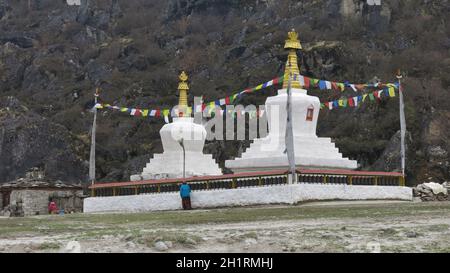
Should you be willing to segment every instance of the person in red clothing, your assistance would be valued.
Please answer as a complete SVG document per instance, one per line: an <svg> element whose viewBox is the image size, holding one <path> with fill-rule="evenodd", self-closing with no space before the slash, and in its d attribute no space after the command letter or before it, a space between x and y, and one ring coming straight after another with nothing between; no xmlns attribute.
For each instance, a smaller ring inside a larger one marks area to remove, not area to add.
<svg viewBox="0 0 450 273"><path fill-rule="evenodd" d="M52 214L57 214L58 210L56 203L53 201L51 201L48 206L49 213Z"/></svg>

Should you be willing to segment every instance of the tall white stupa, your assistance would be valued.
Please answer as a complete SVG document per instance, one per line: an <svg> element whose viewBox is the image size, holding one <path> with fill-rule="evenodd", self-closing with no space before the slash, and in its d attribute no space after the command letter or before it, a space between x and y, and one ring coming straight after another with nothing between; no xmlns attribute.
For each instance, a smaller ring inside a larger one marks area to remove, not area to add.
<svg viewBox="0 0 450 273"><path fill-rule="evenodd" d="M291 83L292 121L294 142L295 163L297 167L316 169L353 169L357 168L357 162L343 157L330 138L317 137L316 132L317 122L320 109L320 102L318 97L308 95L307 90L303 89L298 80L293 80L299 78L299 70L297 60L297 50L301 49L301 45L296 32L293 29L288 35L284 48L289 50L288 60L286 64L283 85L283 89L278 90L278 96L268 97L265 104L268 121L269 134L263 138L255 139L249 148L240 157L233 160L227 160L224 165L235 173L266 170L287 169L289 165L286 152L285 135L287 114L286 109L288 80L291 75Z"/></svg>
<svg viewBox="0 0 450 273"><path fill-rule="evenodd" d="M133 181L138 180L169 178L182 178L184 173L185 177L208 175L220 175L223 173L213 158L211 154L203 154L203 149L207 133L203 125L194 123L194 118L191 117L187 100L187 91L190 89L187 82L188 78L184 70L179 77L180 81L178 88L179 94L178 117L174 118L172 123L164 125L160 131L164 152L161 154L154 154L154 156L139 175L132 175L130 179ZM186 153L183 153L183 146Z"/></svg>

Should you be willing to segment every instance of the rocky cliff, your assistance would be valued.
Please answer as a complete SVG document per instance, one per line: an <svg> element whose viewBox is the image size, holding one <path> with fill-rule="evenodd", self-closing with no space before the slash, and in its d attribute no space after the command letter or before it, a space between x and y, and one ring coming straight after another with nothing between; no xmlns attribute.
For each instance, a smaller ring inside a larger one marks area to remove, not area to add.
<svg viewBox="0 0 450 273"><path fill-rule="evenodd" d="M431 180L442 181L450 178L450 113L447 93L450 83L449 1L403 0L381 1L354 0L308 1L162 0L143 1L139 0L82 0L80 5L67 5L66 1L42 0L0 0L0 96L2 103L0 118L0 183L22 175L27 168L38 166L45 168L47 173L66 181L86 181L89 133L92 117L93 91L98 86L102 89L101 100L110 103L139 107L170 106L176 103L177 74L182 69L188 70L191 81L190 97L204 95L206 100L218 98L259 83L282 73L286 55L282 47L288 30L294 28L298 31L303 45L301 72L305 75L339 81L365 82L374 78L387 82L395 81L394 70L401 68L405 75L406 116L408 127L408 183ZM318 135L333 137L345 156L358 160L367 169L398 170L398 99L390 99L377 104L367 104L358 108L320 112ZM158 132L163 124L163 120L135 118L109 111L102 111L99 117L97 170L98 180L127 180L130 174L140 170L151 155L162 150ZM211 152L222 166L224 161L235 156L250 143L214 141L207 144L206 151ZM262 104L267 96L276 93L274 88L243 98L242 103ZM343 94L310 90L323 99L337 99ZM14 100L21 106L12 110L5 110Z"/></svg>

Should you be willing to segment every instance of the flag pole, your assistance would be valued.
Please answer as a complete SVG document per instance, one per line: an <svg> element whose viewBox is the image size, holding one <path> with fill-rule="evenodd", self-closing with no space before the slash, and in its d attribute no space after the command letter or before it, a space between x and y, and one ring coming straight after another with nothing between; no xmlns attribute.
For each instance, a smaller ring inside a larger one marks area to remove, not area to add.
<svg viewBox="0 0 450 273"><path fill-rule="evenodd" d="M295 156L293 136L292 118L291 93L291 79L292 75L291 70L291 64L289 59L288 66L289 64L289 72L288 83L286 91L287 95L287 103L286 107L287 111L287 120L286 125L285 140L286 150L289 166L289 171L292 177L292 183L296 183L297 179L296 179Z"/></svg>
<svg viewBox="0 0 450 273"><path fill-rule="evenodd" d="M97 106L99 94L99 88L96 88L96 90L94 96L94 103L95 101L94 108L94 116L92 128L91 133L91 143L90 152L89 171L89 178L91 182L91 186L95 184L95 154L96 134L96 130L97 110Z"/></svg>
<svg viewBox="0 0 450 273"><path fill-rule="evenodd" d="M405 163L406 159L405 144L406 124L405 118L404 107L403 91L401 83L402 75L400 69L398 69L397 74L396 76L398 81L399 95L399 106L400 122L401 142L401 167L403 176L405 176Z"/></svg>

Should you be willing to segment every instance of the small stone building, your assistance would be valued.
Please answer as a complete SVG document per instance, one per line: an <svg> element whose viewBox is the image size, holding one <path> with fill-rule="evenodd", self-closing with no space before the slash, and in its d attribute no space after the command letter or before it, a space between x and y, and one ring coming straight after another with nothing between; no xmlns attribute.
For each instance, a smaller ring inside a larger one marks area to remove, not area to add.
<svg viewBox="0 0 450 273"><path fill-rule="evenodd" d="M48 214L48 205L51 200L55 201L59 209L63 209L66 213L79 212L83 212L83 191L81 185L65 184L59 181L48 181L41 171L35 169L27 173L26 177L8 183L0 184L0 215L7 216L24 216Z"/></svg>

